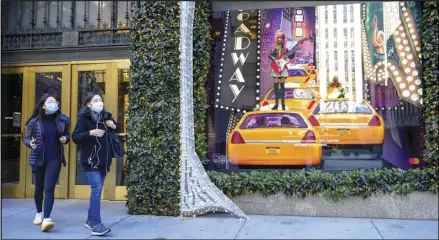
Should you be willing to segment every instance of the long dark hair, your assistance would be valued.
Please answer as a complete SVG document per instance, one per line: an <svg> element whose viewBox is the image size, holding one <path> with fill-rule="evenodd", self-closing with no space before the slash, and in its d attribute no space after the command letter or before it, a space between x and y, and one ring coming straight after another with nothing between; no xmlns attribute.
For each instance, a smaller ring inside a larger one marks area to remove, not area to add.
<svg viewBox="0 0 439 240"><path fill-rule="evenodd" d="M46 100L50 97L52 97L56 99L52 94L46 93L37 101L32 114L28 120L27 119L26 125L28 125L31 120L35 118L40 120L44 111L43 107ZM55 113L58 114L60 110L58 109L59 110Z"/></svg>
<svg viewBox="0 0 439 240"><path fill-rule="evenodd" d="M90 110L87 104L91 102L94 96L98 95L99 96L103 99L102 100L104 99L102 94L101 93L97 91L92 91L94 92L89 92L86 97L79 112L78 111L78 116L79 116L89 111L91 111ZM105 112L105 108L104 107L103 112Z"/></svg>

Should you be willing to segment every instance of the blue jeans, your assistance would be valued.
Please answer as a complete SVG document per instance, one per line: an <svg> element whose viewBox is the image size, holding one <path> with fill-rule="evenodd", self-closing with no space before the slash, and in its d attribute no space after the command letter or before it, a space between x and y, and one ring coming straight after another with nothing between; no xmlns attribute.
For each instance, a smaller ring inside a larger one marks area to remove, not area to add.
<svg viewBox="0 0 439 240"><path fill-rule="evenodd" d="M86 174L88 178L91 189L90 200L90 205L89 207L87 220L90 221L93 226L97 224L101 223L100 211L101 205L101 196L105 178L106 176L106 172L92 171L88 171L90 172L86 172Z"/></svg>

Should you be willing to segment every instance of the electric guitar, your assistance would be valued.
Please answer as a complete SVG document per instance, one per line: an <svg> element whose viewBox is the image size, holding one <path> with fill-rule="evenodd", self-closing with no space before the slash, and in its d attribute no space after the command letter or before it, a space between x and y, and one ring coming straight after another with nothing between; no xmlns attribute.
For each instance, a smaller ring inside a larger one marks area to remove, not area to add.
<svg viewBox="0 0 439 240"><path fill-rule="evenodd" d="M271 68L275 73L280 74L284 69L287 64L288 64L289 60L288 58L295 52L296 52L299 47L301 44L297 43L294 47L287 51L284 55L279 57L272 62L271 64ZM307 40L311 42L315 40L315 36L311 35L305 38L305 40Z"/></svg>

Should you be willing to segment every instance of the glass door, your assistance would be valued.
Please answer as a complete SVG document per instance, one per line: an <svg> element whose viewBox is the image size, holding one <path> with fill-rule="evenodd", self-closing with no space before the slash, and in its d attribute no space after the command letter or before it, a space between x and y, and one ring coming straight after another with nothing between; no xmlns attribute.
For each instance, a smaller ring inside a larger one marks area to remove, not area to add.
<svg viewBox="0 0 439 240"><path fill-rule="evenodd" d="M12 67L10 68L2 68L1 79L1 117L1 169L2 197L17 197L21 198L25 196L27 156L27 149L22 143L21 133L24 129L25 122L27 118L27 110L29 106L26 100L28 96L28 90L27 86L29 73L28 68L22 67Z"/></svg>
<svg viewBox="0 0 439 240"><path fill-rule="evenodd" d="M72 85L71 108L71 120L72 118L71 132L73 132L77 119L77 115L88 93L92 91L98 91L102 93L104 97L104 105L107 110L113 113L115 112L115 104L114 97L117 96L117 88L111 85L118 84L114 80L116 75L117 65L116 68L113 67L114 63L84 64L78 64L72 65ZM80 163L80 146L75 144L70 144L70 148L69 185L69 197L79 199L89 199L90 191L88 180ZM108 183L111 178L110 173L106 179L106 183L104 187L103 194L103 199L111 199L111 196L108 196L109 192L114 192L114 182L112 188Z"/></svg>
<svg viewBox="0 0 439 240"><path fill-rule="evenodd" d="M46 93L52 94L60 104L60 109L62 113L70 117L70 74L68 65L56 65L52 66L35 66L29 67L28 97L28 106L27 113L30 117L37 101ZM67 198L68 190L68 168L62 166L58 182L55 188L55 198ZM34 194L34 181L31 167L27 165L26 176L26 197L32 198ZM66 163L69 164L69 144L64 147Z"/></svg>
<svg viewBox="0 0 439 240"><path fill-rule="evenodd" d="M125 61L123 62L119 62L118 67L118 91L117 114L117 120L121 127L121 132L119 133L119 137L122 143L124 144L125 152L127 151L127 145L126 147L127 137L126 124L128 119L127 115L128 105L128 91L130 83L130 61ZM125 178L126 168L126 155L121 159L117 159L116 171L116 185L115 200L126 200L127 191L126 186Z"/></svg>

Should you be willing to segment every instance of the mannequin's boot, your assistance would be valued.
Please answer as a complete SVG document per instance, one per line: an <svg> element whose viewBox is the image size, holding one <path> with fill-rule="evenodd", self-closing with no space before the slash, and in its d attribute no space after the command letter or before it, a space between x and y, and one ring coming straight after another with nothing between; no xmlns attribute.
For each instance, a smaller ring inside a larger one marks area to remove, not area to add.
<svg viewBox="0 0 439 240"><path fill-rule="evenodd" d="M286 110L285 103L285 83L280 83L280 88L279 92L280 98L281 100L282 110Z"/></svg>
<svg viewBox="0 0 439 240"><path fill-rule="evenodd" d="M274 83L274 87L275 99L275 104L272 108L272 110L276 110L278 109L279 93L279 85L278 83Z"/></svg>

